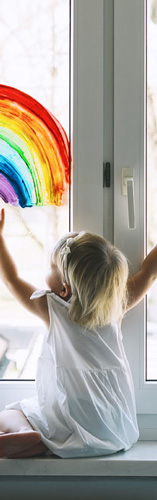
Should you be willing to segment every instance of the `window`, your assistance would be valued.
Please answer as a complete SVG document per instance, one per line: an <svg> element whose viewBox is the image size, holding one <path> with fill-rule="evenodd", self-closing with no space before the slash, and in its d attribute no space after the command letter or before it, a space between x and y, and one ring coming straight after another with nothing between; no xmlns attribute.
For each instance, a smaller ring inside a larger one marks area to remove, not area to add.
<svg viewBox="0 0 157 500"><path fill-rule="evenodd" d="M75 230L87 229L103 234L116 243L129 258L131 272L136 272L146 252L146 166L146 7L146 2L142 0L84 0L72 0L71 5L71 118L70 136L72 147L73 173L73 187L71 201L72 223ZM123 337L134 380L138 417L141 430L141 437L153 439L156 434L156 418L157 410L156 381L152 382L152 377L146 367L147 345L149 350L151 336L148 328L148 337L146 330L146 300L128 313L123 323ZM34 383L19 381L15 382L6 381L0 383L1 397L0 402L2 409L6 403L24 397L28 397L34 393ZM135 193L135 207L136 225L135 229L128 229L128 216L127 197L122 194L122 168L132 168ZM111 162L111 189L103 188L103 160ZM19 2L22 10L28 3ZM35 10L36 2L32 2L31 8ZM6 0L4 4L8 14L8 4ZM10 83L15 86L20 85L15 81ZM22 89L29 93L30 89ZM102 105L104 96L104 111Z"/></svg>
<svg viewBox="0 0 157 500"><path fill-rule="evenodd" d="M35 98L55 115L63 126L69 138L69 0L40 0L21 2L21 0L1 0L0 5L0 79L1 83L17 88L25 92ZM69 230L69 195L68 188L64 196L63 207L51 206L26 208L6 206L6 235L8 244L14 257L22 276L40 288L45 288L45 275L48 269L49 254L53 245L62 234ZM35 379L36 362L43 336L43 328L41 323L37 318L32 316L18 304L0 282L0 379ZM0 206L4 205L1 199Z"/></svg>
<svg viewBox="0 0 157 500"><path fill-rule="evenodd" d="M146 25L146 9L153 3L140 0L119 0L114 2L114 170L114 234L115 242L129 258L131 274L137 271L147 249L146 219L150 220L150 216L146 209L146 194L150 192L149 158L146 157L147 143L146 128L147 120L150 121L149 108L149 72L147 77L148 87L146 85L146 29L148 25L148 73L149 66L149 21ZM148 367L146 362L150 353L150 342L151 336L149 330L150 324L149 320L151 312L149 299L145 300L128 313L123 323L123 337L128 358L130 363L134 381L136 396L137 410L141 434L144 439L156 439L156 415L157 411L156 380L152 381L150 374L150 368L152 361L149 356ZM128 228L128 212L127 197L122 194L122 168L132 168L135 193L135 206L136 226L133 230ZM151 228L148 221L148 239ZM147 205L149 211L150 203L148 197ZM146 318L148 314L148 334ZM149 172L146 177L146 165ZM148 185L145 184L148 176ZM150 147L148 143L148 156ZM154 186L156 181L154 178Z"/></svg>
<svg viewBox="0 0 157 500"><path fill-rule="evenodd" d="M72 153L73 171L73 187L71 195L71 203L72 227L76 230L90 230L103 234L103 119L103 7L103 0L96 1L94 0L72 0L70 13L71 23L71 115L70 137ZM5 380L0 383L1 398L0 399L0 407L3 408L8 403L24 397L31 397L34 393L34 382L21 380L13 381ZM37 3L32 2L32 10ZM43 9L44 9L46 2L43 2ZM55 1L58 7L59 0ZM24 4L20 2L20 8ZM63 220L64 231L65 233L65 226Z"/></svg>
<svg viewBox="0 0 157 500"><path fill-rule="evenodd" d="M137 270L146 252L146 158L146 2L142 0L98 0L72 0L71 5L71 90L71 129L70 136L72 147L73 173L73 187L71 201L72 223L75 230L87 229L102 234L113 241L129 257L131 274ZM147 380L146 358L147 350L146 311L146 300L127 314L123 322L123 335L126 352L130 363L134 381L136 396L138 418L141 431L141 437L153 439L156 434L156 416L157 412L156 381ZM128 213L127 196L122 194L122 168L132 169L135 194L135 212L136 224L134 229L128 229ZM10 394L10 382L1 382L1 395L4 384L3 406L9 401L15 401L15 398L31 396L34 390L33 382L12 382ZM111 190L103 186L103 162L111 162ZM148 348L150 336L148 332Z"/></svg>

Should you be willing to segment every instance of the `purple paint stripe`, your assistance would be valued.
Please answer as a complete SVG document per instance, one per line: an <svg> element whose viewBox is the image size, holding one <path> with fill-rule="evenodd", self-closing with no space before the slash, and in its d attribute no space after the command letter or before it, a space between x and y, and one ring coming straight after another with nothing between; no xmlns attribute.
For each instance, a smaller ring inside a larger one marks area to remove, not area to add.
<svg viewBox="0 0 157 500"><path fill-rule="evenodd" d="M19 201L17 195L12 186L6 177L1 174L0 175L0 196L3 200L5 203L9 203L15 206L18 206Z"/></svg>

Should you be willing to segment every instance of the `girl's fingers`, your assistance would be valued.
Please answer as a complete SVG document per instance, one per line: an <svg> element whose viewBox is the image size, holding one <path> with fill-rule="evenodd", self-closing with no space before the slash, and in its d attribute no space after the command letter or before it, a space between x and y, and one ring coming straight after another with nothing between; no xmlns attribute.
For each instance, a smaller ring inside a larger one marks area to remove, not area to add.
<svg viewBox="0 0 157 500"><path fill-rule="evenodd" d="M2 234L2 232L4 227L5 219L5 212L4 208L2 208L0 214L0 230Z"/></svg>

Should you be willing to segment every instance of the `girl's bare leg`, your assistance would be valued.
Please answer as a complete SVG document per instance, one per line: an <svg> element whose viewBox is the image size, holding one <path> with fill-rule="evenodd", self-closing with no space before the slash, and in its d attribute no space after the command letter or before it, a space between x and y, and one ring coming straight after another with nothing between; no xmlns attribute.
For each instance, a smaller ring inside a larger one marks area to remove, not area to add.
<svg viewBox="0 0 157 500"><path fill-rule="evenodd" d="M41 442L41 436L39 432L34 431L32 427L24 415L22 411L18 410L10 409L0 412L0 457L4 457L4 456L12 458L15 457L25 457L42 454L47 451L47 447Z"/></svg>

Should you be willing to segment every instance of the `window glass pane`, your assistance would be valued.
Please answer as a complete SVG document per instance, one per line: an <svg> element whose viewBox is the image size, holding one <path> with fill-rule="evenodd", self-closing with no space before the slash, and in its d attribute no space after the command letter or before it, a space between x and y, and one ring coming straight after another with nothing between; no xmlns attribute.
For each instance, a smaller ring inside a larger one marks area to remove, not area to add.
<svg viewBox="0 0 157 500"><path fill-rule="evenodd" d="M148 0L147 3L147 247L148 251L156 244L157 230L157 62L157 0ZM147 380L157 380L157 284L156 282L148 293L147 302Z"/></svg>
<svg viewBox="0 0 157 500"><path fill-rule="evenodd" d="M17 88L33 97L49 110L60 122L69 138L69 0L0 0L0 83L6 85ZM63 197L63 205L59 207L53 206L26 208L14 207L0 200L0 207L5 206L6 214L6 228L5 232L8 245L23 277L40 288L45 288L45 275L48 268L48 261L51 248L56 241L61 235L69 230L69 192L68 185ZM0 378L7 379L33 379L35 375L36 363L43 335L43 328L41 322L26 311L15 301L0 281Z"/></svg>

